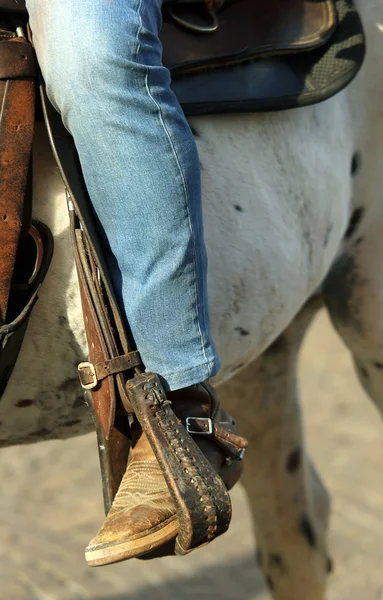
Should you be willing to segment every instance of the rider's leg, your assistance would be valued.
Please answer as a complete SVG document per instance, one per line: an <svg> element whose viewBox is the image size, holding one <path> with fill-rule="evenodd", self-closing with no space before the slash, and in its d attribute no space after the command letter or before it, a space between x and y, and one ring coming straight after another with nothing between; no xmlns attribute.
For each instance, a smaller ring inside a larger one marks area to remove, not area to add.
<svg viewBox="0 0 383 600"><path fill-rule="evenodd" d="M62 115L63 121L75 140L89 193L117 264L114 270L114 283L146 368L160 374L166 389L177 389L205 380L217 372L219 366L209 329L206 277L206 259L202 226L200 172L198 156L193 136L176 98L170 88L170 74L161 64L161 46L158 36L161 20L161 0L117 0L113 2L98 0L28 0L28 5L34 42L47 87L48 96Z"/></svg>
<svg viewBox="0 0 383 600"><path fill-rule="evenodd" d="M114 283L146 368L159 374L169 392L177 416L218 417L217 402L211 389L200 383L218 371L218 361L210 335L206 285L206 258L203 238L199 162L193 137L179 105L171 90L169 72L161 65L161 46L158 36L161 20L161 0L146 2L142 0L27 0L34 42L50 98L59 111L76 144L89 194L109 243L114 270ZM176 535L178 527L174 506L164 479L146 437L138 431L127 470L112 508L102 529L88 548L87 557L90 564L103 564L140 554ZM224 455L212 441L197 436L198 445L223 477ZM231 474L226 483L230 486L238 476Z"/></svg>

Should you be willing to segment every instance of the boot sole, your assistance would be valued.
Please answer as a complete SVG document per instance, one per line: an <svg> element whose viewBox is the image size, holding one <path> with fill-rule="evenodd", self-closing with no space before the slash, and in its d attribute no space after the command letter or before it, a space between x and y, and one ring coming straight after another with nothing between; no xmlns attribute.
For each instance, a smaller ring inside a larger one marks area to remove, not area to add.
<svg viewBox="0 0 383 600"><path fill-rule="evenodd" d="M177 516L155 531L139 538L123 541L102 547L95 547L93 550L89 545L85 552L85 557L86 561L89 566L102 566L141 556L161 546L178 535L179 528Z"/></svg>

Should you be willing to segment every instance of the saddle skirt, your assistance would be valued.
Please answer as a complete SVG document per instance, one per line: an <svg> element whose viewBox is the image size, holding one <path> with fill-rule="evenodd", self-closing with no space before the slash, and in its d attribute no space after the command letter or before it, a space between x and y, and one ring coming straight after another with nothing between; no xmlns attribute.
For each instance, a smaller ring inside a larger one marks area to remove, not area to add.
<svg viewBox="0 0 383 600"><path fill-rule="evenodd" d="M282 110L318 103L334 95L349 84L358 72L363 62L365 53L365 40L361 20L352 0L267 0L235 0L226 2L217 13L217 29L210 33L196 33L178 24L165 4L161 38L163 45L163 63L170 68L172 75L172 86L186 115L237 112L252 112ZM191 12L195 12L195 7L182 3L178 10L183 20L192 20Z"/></svg>
<svg viewBox="0 0 383 600"><path fill-rule="evenodd" d="M334 95L350 83L362 65L365 52L365 43L362 25L353 0L230 0L220 1L217 13L207 13L203 0L163 0L163 25L160 36L163 47L163 62L171 71L174 90L186 115L234 112L250 112L280 110L318 103ZM0 12L11 12L26 16L25 0L0 0Z"/></svg>

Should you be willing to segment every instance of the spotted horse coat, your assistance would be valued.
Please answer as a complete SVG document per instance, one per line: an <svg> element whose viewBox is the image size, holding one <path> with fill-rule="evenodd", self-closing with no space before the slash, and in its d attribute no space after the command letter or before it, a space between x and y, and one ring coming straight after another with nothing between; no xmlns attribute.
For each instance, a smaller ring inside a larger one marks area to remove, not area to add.
<svg viewBox="0 0 383 600"><path fill-rule="evenodd" d="M213 331L223 367L216 381L228 410L235 414L240 431L250 440L244 479L253 513L258 547L257 557L274 600L325 600L326 576L332 566L327 545L329 496L305 448L296 381L296 359L304 334L318 308L324 304L339 334L351 352L360 381L377 406L383 409L383 204L381 200L383 143L383 73L377 70L383 51L383 0L365 0L359 5L368 39L367 60L352 86L322 104L283 113L192 118L191 122L200 153L203 187L205 234L208 248L210 309ZM40 131L36 154L35 217L50 225L55 237L55 253L41 296L31 317L28 333L14 372L0 406L0 445L7 446L54 438L68 438L92 430L92 424L77 381L76 366L87 355L77 283L70 247L68 224L62 186L52 162L44 132Z"/></svg>

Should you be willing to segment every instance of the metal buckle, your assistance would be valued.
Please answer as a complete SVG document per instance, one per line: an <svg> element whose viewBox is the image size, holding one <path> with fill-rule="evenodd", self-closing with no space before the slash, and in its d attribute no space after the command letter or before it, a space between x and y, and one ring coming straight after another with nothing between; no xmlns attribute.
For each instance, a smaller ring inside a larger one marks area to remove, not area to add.
<svg viewBox="0 0 383 600"><path fill-rule="evenodd" d="M96 375L95 368L93 364L89 362L82 362L78 364L78 373L80 380L81 385L83 389L88 390L94 389L98 384L97 376ZM87 383L84 382L89 380L89 376L93 379ZM83 371L87 370L86 377Z"/></svg>
<svg viewBox="0 0 383 600"><path fill-rule="evenodd" d="M189 434L196 435L211 435L213 432L213 423L211 418L197 417L187 417L186 420L186 430ZM190 429L190 426L191 422L195 422L196 421L202 421L207 422L209 427L207 431L195 431Z"/></svg>

